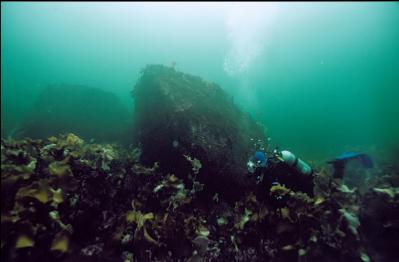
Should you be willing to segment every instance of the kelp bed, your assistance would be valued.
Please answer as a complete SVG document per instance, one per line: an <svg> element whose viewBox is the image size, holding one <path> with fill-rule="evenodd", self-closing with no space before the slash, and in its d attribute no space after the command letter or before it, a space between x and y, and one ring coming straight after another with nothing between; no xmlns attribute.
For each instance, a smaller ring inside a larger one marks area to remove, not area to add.
<svg viewBox="0 0 399 262"><path fill-rule="evenodd" d="M184 156L194 167L184 180L172 174L164 174L159 171L157 163L148 168L138 163L139 149L126 150L115 145L86 143L74 134L68 134L41 140L1 140L1 261L394 261L398 249L399 215L399 195L397 173L392 170L378 170L381 174L369 183L370 187L363 195L331 179L321 171L316 180L315 197L311 198L301 192L294 192L284 186L276 185L269 189L259 188L243 193L238 201L228 202L217 191L210 197L203 193L208 188L199 182L201 163L192 156Z"/></svg>

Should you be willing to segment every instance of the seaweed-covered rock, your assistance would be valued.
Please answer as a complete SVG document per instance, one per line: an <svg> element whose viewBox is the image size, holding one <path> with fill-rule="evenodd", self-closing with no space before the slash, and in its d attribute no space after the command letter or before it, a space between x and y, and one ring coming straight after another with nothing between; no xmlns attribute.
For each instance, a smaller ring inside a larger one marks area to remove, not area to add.
<svg viewBox="0 0 399 262"><path fill-rule="evenodd" d="M360 220L362 227L362 231L367 249L373 261L394 261L398 256L399 243L397 240L399 236L399 169L386 168L383 170L384 175L380 177L376 177L375 181L371 181L370 186L367 192L361 199L360 216Z"/></svg>
<svg viewBox="0 0 399 262"><path fill-rule="evenodd" d="M26 122L20 127L19 137L44 138L62 133L74 132L85 139L95 139L99 141L114 141L120 139L122 135L126 134L130 116L128 110L122 103L117 96L110 92L97 88L74 85L59 85L46 87L39 96L30 112L27 116Z"/></svg>
<svg viewBox="0 0 399 262"><path fill-rule="evenodd" d="M221 194L215 194L213 198L204 200L201 193L209 185L198 182L195 172L202 169L194 157L190 157L192 175L185 181L173 174L160 172L158 162L151 166L144 166L137 161L137 152L111 144L100 144L88 143L72 133L42 140L1 140L1 261L241 261L354 261L395 261L397 251L398 191L397 173L389 175L382 184L379 178L365 197L336 180L332 180L322 171L315 181L318 189L314 198L283 185L274 185L269 190L264 187L243 192L236 201L229 201Z"/></svg>
<svg viewBox="0 0 399 262"><path fill-rule="evenodd" d="M246 162L250 154L254 149L254 141L260 140L264 141L264 133L262 127L253 121L248 114L244 113L235 105L232 97L216 84L201 79L201 78L177 71L173 68L160 65L149 65L141 71L141 75L132 93L135 100L135 138L142 148L142 163L149 165L159 160L162 170L177 173L178 177L192 172L192 165L187 161L189 157L199 159L201 166L199 177L219 191L226 189L226 183L229 183L228 192L233 184L243 182L242 176L246 173Z"/></svg>

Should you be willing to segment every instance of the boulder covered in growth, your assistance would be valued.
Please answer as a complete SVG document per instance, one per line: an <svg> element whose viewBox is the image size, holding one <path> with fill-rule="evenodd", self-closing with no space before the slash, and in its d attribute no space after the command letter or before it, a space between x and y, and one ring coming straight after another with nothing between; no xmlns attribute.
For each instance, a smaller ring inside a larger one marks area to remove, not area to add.
<svg viewBox="0 0 399 262"><path fill-rule="evenodd" d="M185 181L172 174L162 173L158 165L144 166L138 161L138 150L132 150L112 144L87 143L73 133L39 140L1 140L1 244L0 261L6 261L59 262L84 261L250 261L323 261L327 262L344 261L354 262L369 261L397 261L398 209L399 189L378 182L370 195L359 210L357 191L331 179L322 171L315 181L318 189L315 196L311 197L281 185L274 185L269 189L243 191L235 201L227 201L222 194L214 199L204 198L202 192L208 188L193 175ZM392 179L397 173L390 173L383 170Z"/></svg>
<svg viewBox="0 0 399 262"><path fill-rule="evenodd" d="M127 109L116 95L110 92L97 88L83 86L69 85L59 85L55 86L50 86L44 89L37 99L31 111L21 129L19 133L19 137L44 138L62 133L73 132L86 139L94 139L98 141L112 141L119 140L127 131L130 115Z"/></svg>
<svg viewBox="0 0 399 262"><path fill-rule="evenodd" d="M174 173L181 177L198 173L201 180L206 181L208 186L220 192L224 189L232 190L223 183L228 181L228 185L241 184L245 181L246 165L249 155L254 152L254 141L259 140L264 141L264 129L252 120L249 114L242 112L234 103L233 98L229 95L218 85L204 80L199 77L179 72L173 68L160 65L148 65L143 71L132 93L135 100L135 140L142 146L142 163L150 165L155 162L160 162L160 168L165 171Z"/></svg>

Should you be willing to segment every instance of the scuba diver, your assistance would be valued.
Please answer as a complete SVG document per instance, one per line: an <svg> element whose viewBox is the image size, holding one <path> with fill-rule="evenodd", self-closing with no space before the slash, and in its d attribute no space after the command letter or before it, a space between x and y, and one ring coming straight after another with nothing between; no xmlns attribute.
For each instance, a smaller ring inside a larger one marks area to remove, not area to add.
<svg viewBox="0 0 399 262"><path fill-rule="evenodd" d="M276 148L273 152L267 153L263 150L257 150L247 163L247 169L250 176L255 176L257 183L266 186L266 188L271 188L271 186L280 184L286 186L295 191L300 191L312 196L314 195L313 188L314 171L309 165L289 151L286 150L280 151Z"/></svg>
<svg viewBox="0 0 399 262"><path fill-rule="evenodd" d="M313 181L315 176L314 170L305 162L287 150L279 151L277 147L274 151L267 153L263 146L255 144L257 146L257 150L253 156L247 161L247 169L249 173L249 176L255 176L257 184L262 184L262 188L270 188L274 185L285 185L289 188L295 191L300 191L307 194L312 197L314 194L313 189L314 185ZM333 165L333 178L343 179L346 165L351 162L359 161L364 168L373 168L373 163L370 157L364 153L346 152L332 160L327 162L328 163Z"/></svg>

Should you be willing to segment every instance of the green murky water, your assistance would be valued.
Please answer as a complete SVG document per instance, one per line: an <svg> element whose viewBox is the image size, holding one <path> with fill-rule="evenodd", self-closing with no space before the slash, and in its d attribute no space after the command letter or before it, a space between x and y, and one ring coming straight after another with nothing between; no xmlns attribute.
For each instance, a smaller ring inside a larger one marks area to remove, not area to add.
<svg viewBox="0 0 399 262"><path fill-rule="evenodd" d="M380 3L215 3L8 3L1 2L1 137L12 136L17 128L27 119L40 93L49 85L82 85L100 88L115 94L130 112L134 106L130 93L141 69L149 63L175 65L177 69L217 83L233 96L238 104L266 126L272 143L291 150L306 159L324 160L346 150L362 150L373 152L387 153L398 147L399 135L399 4L394 2Z"/></svg>

